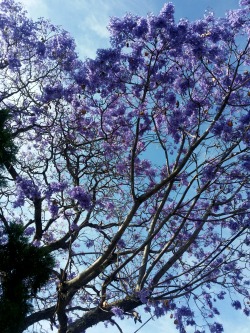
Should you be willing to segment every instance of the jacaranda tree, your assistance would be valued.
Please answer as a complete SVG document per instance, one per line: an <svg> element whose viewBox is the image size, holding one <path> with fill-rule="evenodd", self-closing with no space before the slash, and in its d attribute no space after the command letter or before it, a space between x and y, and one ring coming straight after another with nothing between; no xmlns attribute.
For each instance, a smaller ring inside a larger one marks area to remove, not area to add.
<svg viewBox="0 0 250 333"><path fill-rule="evenodd" d="M0 188L1 245L4 249L10 240L8 231L11 224L20 225L29 244L42 249L56 260L47 284L27 296L32 304L20 330L50 332L57 327L59 333L76 333L88 331L89 327L101 323L117 325L117 330L122 331L115 317L141 322L140 313L145 312L155 318L168 314L181 333L186 331L220 333L224 330L214 317L218 314L217 303L226 296L236 310L241 309L249 317L249 291L250 143L250 0L241 0L239 9L228 12L224 18L217 18L209 11L202 19L192 22L185 19L175 22L173 4L166 4L157 17L151 14L144 18L128 14L122 18L112 18L109 25L111 47L97 51L96 58L81 62L77 56L73 39L63 30L42 19L35 22L27 18L20 5L11 0L1 0L0 5L0 41L1 45L0 72L0 109L8 109L9 117L5 124L18 151L15 164L5 160L3 177L7 186ZM1 270L1 291L3 296L3 282L8 272ZM15 262L22 261L22 254L16 252ZM25 259L23 267L28 267Z"/></svg>

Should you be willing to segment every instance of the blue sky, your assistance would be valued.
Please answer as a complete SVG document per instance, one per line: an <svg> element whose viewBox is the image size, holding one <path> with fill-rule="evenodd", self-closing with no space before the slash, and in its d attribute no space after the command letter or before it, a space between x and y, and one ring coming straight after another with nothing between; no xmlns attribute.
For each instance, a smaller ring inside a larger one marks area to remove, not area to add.
<svg viewBox="0 0 250 333"><path fill-rule="evenodd" d="M164 0L21 0L32 17L35 18L42 16L51 19L54 24L60 25L71 33L76 40L78 47L78 51L82 58L87 57L94 57L96 48L108 47L108 32L106 29L110 16L122 16L127 12L139 15L145 15L149 12L158 13L165 2ZM238 7L238 0L173 0L176 10L176 18L185 17L189 19L196 19L202 17L206 9L211 8L219 16L224 15L225 11L229 9Z"/></svg>
<svg viewBox="0 0 250 333"><path fill-rule="evenodd" d="M144 16L149 12L158 13L165 2L164 0L21 0L27 10L29 15L34 19L41 17L49 18L54 24L61 25L65 30L69 31L76 41L80 58L94 57L96 49L108 47L109 43L106 27L111 16L122 16L127 12ZM175 6L177 19L184 17L191 20L201 18L206 9L212 9L217 16L223 16L226 10L232 9L238 7L238 0L172 0ZM233 311L228 301L217 305L222 314L217 320L223 323L226 333L250 333L250 320L238 311ZM173 322L170 318L163 318L156 321L151 320L144 328L139 331L141 333L176 333ZM124 333L133 333L140 327L131 320L121 323ZM101 323L100 326L88 330L88 333L97 333L102 332L115 333L119 332L116 328L110 327L106 331ZM145 320L149 317L142 317Z"/></svg>

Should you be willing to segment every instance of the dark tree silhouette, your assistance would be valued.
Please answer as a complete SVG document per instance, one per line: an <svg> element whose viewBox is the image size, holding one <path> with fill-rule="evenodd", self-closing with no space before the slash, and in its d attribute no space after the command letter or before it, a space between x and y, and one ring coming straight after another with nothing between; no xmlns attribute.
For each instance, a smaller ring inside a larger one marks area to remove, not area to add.
<svg viewBox="0 0 250 333"><path fill-rule="evenodd" d="M0 304L0 311L1 315L0 320L0 328L1 332L6 333L22 332L25 317L32 311L32 306L31 301L36 295L43 285L45 285L49 280L54 263L53 257L42 248L35 247L34 245L28 243L28 238L23 236L23 227L17 224L10 224L7 228L7 234L8 238L4 245L0 245L0 255L1 259L0 264L1 293Z"/></svg>

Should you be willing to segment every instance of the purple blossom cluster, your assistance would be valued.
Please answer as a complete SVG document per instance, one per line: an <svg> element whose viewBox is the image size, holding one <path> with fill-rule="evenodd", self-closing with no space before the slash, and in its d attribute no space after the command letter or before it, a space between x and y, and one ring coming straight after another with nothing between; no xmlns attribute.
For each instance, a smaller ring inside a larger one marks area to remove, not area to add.
<svg viewBox="0 0 250 333"><path fill-rule="evenodd" d="M42 98L43 102L50 102L50 101L62 98L63 94L63 88L61 84L59 82L57 85L53 86L45 86L43 90L44 90L44 93Z"/></svg>
<svg viewBox="0 0 250 333"><path fill-rule="evenodd" d="M69 196L73 199L77 200L80 206L84 209L89 210L91 207L91 198L90 194L87 194L84 189L80 186L75 186L75 187L68 191Z"/></svg>
<svg viewBox="0 0 250 333"><path fill-rule="evenodd" d="M90 248L94 246L94 240L90 239L87 239L85 243L87 248Z"/></svg>
<svg viewBox="0 0 250 333"><path fill-rule="evenodd" d="M126 248L126 244L124 240L122 239L121 239L117 242L117 246L119 249L123 249Z"/></svg>
<svg viewBox="0 0 250 333"><path fill-rule="evenodd" d="M41 193L38 187L34 183L32 180L24 179L20 177L17 180L16 184L17 186L16 199L13 205L14 208L23 206L24 204L25 198L27 198L31 200L33 200L41 198Z"/></svg>
<svg viewBox="0 0 250 333"><path fill-rule="evenodd" d="M246 6L250 5L250 1L248 0L240 0L239 3L241 6Z"/></svg>
<svg viewBox="0 0 250 333"><path fill-rule="evenodd" d="M63 181L61 182L51 182L47 187L46 192L45 190L45 195L48 201L50 201L53 194L56 193L64 191L67 187L68 186L67 182Z"/></svg>
<svg viewBox="0 0 250 333"><path fill-rule="evenodd" d="M113 314L121 319L124 319L124 312L121 308L116 306L117 307L112 307L111 310L112 313L113 311Z"/></svg>
<svg viewBox="0 0 250 333"><path fill-rule="evenodd" d="M219 323L215 322L215 323L209 326L210 332L213 333L220 333L224 332L223 326Z"/></svg>
<svg viewBox="0 0 250 333"><path fill-rule="evenodd" d="M151 293L149 289L143 288L143 289L139 291L136 294L138 298L139 296L140 301L144 304L146 304L148 301L148 297L149 297Z"/></svg>
<svg viewBox="0 0 250 333"><path fill-rule="evenodd" d="M240 301L236 300L232 302L232 306L237 310L241 309L242 307Z"/></svg>
<svg viewBox="0 0 250 333"><path fill-rule="evenodd" d="M27 227L24 232L25 235L30 236L34 234L35 230L35 228L33 227Z"/></svg>
<svg viewBox="0 0 250 333"><path fill-rule="evenodd" d="M59 208L59 207L56 201L54 199L49 205L49 210L51 214L52 218L56 218L58 216Z"/></svg>

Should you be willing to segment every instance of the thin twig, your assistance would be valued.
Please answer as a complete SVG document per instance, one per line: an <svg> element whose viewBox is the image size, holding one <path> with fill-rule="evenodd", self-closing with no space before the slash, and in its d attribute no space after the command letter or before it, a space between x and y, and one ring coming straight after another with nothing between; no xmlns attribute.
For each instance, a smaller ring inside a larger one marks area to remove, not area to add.
<svg viewBox="0 0 250 333"><path fill-rule="evenodd" d="M120 332L120 333L124 333L123 332L121 328L116 322L115 320L111 319L110 318L110 322L112 322L115 326L116 324L116 326Z"/></svg>
<svg viewBox="0 0 250 333"><path fill-rule="evenodd" d="M152 319L153 319L154 316L152 316L144 323L135 331L132 333L136 333L143 327Z"/></svg>

